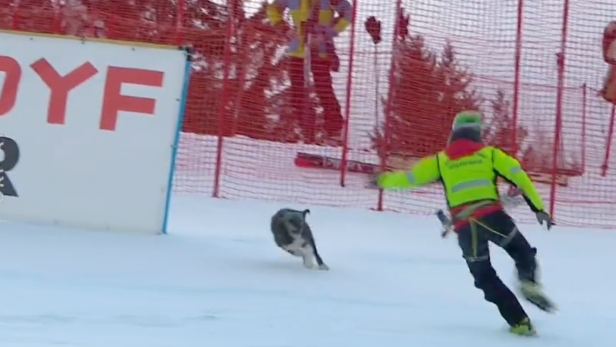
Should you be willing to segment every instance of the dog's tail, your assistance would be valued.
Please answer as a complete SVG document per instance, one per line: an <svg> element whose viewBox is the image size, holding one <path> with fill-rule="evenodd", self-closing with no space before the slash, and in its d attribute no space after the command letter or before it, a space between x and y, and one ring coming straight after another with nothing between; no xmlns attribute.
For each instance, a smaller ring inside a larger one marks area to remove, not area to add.
<svg viewBox="0 0 616 347"><path fill-rule="evenodd" d="M305 220L307 214L310 214L311 213L309 209L304 209L306 210L302 211L302 216Z"/></svg>

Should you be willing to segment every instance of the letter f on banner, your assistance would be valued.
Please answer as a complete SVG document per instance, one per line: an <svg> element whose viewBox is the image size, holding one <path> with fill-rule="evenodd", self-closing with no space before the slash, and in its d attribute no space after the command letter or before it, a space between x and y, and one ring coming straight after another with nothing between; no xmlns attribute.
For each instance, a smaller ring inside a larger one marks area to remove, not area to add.
<svg viewBox="0 0 616 347"><path fill-rule="evenodd" d="M163 84L164 72L158 71L110 66L107 73L101 114L100 129L103 130L115 131L119 112L124 111L153 115L155 112L156 100L151 98L123 95L121 91L123 84L132 84L153 87L162 87Z"/></svg>

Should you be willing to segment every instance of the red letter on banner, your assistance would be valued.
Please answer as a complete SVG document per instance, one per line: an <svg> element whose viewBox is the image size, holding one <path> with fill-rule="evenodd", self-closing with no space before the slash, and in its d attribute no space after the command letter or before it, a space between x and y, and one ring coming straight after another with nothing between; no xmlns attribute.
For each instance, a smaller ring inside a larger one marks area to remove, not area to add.
<svg viewBox="0 0 616 347"><path fill-rule="evenodd" d="M42 58L30 65L33 69L50 89L50 97L47 120L51 124L65 124L68 93L72 90L86 81L98 72L96 68L88 61L64 76L60 76L53 66L44 58Z"/></svg>
<svg viewBox="0 0 616 347"><path fill-rule="evenodd" d="M119 111L125 111L153 115L155 111L156 100L149 98L122 95L121 90L122 84L134 84L155 87L162 87L164 73L160 71L147 70L131 68L126 68L110 66L107 71L101 116L100 129L114 131L116 128L118 115Z"/></svg>
<svg viewBox="0 0 616 347"><path fill-rule="evenodd" d="M0 98L0 116L7 114L14 107L18 91L18 88L22 72L19 63L14 59L7 56L0 56L0 72L5 72L5 77L3 85L1 89Z"/></svg>

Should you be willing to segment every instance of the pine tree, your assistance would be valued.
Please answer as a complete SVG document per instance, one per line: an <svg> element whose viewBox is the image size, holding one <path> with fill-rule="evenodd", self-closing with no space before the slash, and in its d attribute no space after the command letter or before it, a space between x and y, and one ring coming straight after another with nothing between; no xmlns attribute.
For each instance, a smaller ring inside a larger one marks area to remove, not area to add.
<svg viewBox="0 0 616 347"><path fill-rule="evenodd" d="M498 88L494 99L490 101L490 105L491 115L488 114L487 127L484 131L484 141L488 144L493 145L514 156L518 154L528 136L528 130L520 124L516 124L511 114L511 103L507 98L505 90ZM514 127L515 129L515 141L514 138Z"/></svg>
<svg viewBox="0 0 616 347"><path fill-rule="evenodd" d="M225 136L242 135L257 139L269 139L270 133L267 112L270 102L269 92L282 78L284 71L281 67L281 52L286 44L286 39L275 32L266 19L266 2L263 1L259 10L249 17L243 10L243 1L236 0L230 14L224 6L208 3L211 10L209 17L192 22L208 24L197 31L199 35L188 41L195 46L202 57L201 69L193 74L189 96L184 130L199 133L216 134L221 126ZM234 37L230 40L231 45L230 59L224 61L224 47L227 39L225 33L229 15L234 26ZM229 67L230 72L225 92L227 104L223 106L225 124L219 124L223 84L222 78L225 65ZM203 11L197 11L194 16L202 16ZM211 38L204 42L203 37Z"/></svg>
<svg viewBox="0 0 616 347"><path fill-rule="evenodd" d="M519 159L523 167L530 172L549 174L553 171L554 143L554 136L543 130L537 123L532 133L524 126L515 122L512 115L511 103L503 89L497 89L495 98L490 101L491 114L488 118L487 127L484 131L484 141L488 144L496 146ZM576 152L566 151L562 145L558 149L558 158L557 169L559 174L563 173L574 176L583 171L580 165L580 160L575 156ZM514 128L515 130L515 142L514 138Z"/></svg>
<svg viewBox="0 0 616 347"><path fill-rule="evenodd" d="M273 30L272 26L268 23L266 15L266 2L263 2L259 10L241 25L242 45L240 50L241 54L239 77L243 79L243 87L237 97L235 118L236 122L234 134L237 134L259 139L271 139L272 133L271 125L272 121L269 117L274 91L284 82L284 61L282 53L287 42L285 38Z"/></svg>
<svg viewBox="0 0 616 347"><path fill-rule="evenodd" d="M382 135L386 132L382 123L373 136L373 146L380 151L386 149L389 154L417 157L435 153L446 145L451 129L451 125L456 114L462 110L479 109L483 101L481 97L472 87L473 78L471 73L461 65L457 58L453 45L448 41L440 52L436 52L427 47L421 34L403 38L398 43L394 57L395 79L389 88L393 88L390 114L388 138L384 141Z"/></svg>

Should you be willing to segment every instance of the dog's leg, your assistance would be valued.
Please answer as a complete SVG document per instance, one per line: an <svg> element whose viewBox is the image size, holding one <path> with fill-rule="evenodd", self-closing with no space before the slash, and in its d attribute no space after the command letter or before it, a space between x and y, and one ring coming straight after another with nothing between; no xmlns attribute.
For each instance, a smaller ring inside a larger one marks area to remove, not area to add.
<svg viewBox="0 0 616 347"><path fill-rule="evenodd" d="M303 266L309 269L312 269L314 265L314 257L311 253L310 255L309 249L306 249L302 256L303 260Z"/></svg>
<svg viewBox="0 0 616 347"><path fill-rule="evenodd" d="M302 239L296 239L286 245L281 247L282 249L286 251L290 254L297 257L303 257L302 245L303 241Z"/></svg>
<svg viewBox="0 0 616 347"><path fill-rule="evenodd" d="M309 242L304 242L300 248L299 247L298 253L302 258L303 262L303 266L307 268L312 269L314 265L315 261L314 252L312 246Z"/></svg>
<svg viewBox="0 0 616 347"><path fill-rule="evenodd" d="M316 243L313 236L311 239L311 243L313 254L315 258L320 270L325 270L325 271L329 270L329 268L323 261L320 255L316 246Z"/></svg>

